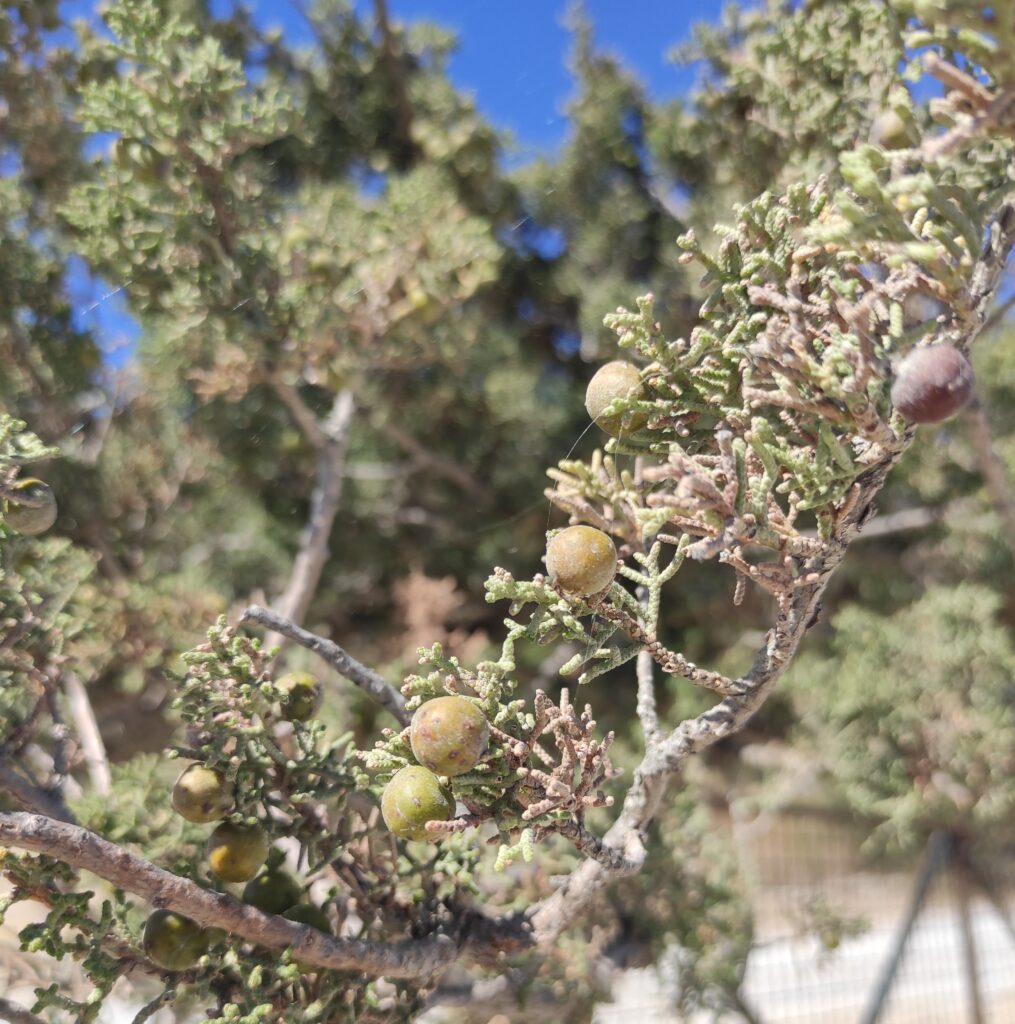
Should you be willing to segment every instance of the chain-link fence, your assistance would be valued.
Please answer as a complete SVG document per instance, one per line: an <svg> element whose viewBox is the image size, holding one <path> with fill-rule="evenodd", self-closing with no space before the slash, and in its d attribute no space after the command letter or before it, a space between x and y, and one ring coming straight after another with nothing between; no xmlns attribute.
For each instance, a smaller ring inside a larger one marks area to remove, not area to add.
<svg viewBox="0 0 1015 1024"><path fill-rule="evenodd" d="M732 829L741 857L756 921L756 942L749 960L742 996L759 1024L1011 1024L1015 1017L1015 855L984 854L953 836L937 834L920 855L905 863L874 865L862 853L865 829L832 815L779 813ZM663 976L652 970L627 973L616 986L614 1004L598 1009L595 1024L675 1024L679 1019ZM720 1020L743 1021L744 1017L731 1012ZM714 1019L703 1014L692 1024Z"/></svg>

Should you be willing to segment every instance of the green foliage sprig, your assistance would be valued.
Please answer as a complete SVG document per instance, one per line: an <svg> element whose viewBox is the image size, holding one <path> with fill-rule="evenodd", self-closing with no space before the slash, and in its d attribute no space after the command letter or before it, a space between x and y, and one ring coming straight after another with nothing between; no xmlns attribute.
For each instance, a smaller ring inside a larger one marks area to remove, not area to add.
<svg viewBox="0 0 1015 1024"><path fill-rule="evenodd" d="M363 785L365 777L352 758L349 733L323 743L324 726L315 720L291 723L292 734L284 751L272 728L285 719L281 706L285 694L270 678L267 654L260 649L258 642L236 634L223 618L209 631L207 643L183 656L188 670L173 704L188 727L188 745L176 751L222 773L235 792L237 819L285 820L285 834L298 841L311 871L333 856L342 841L319 808L326 804L334 814L341 811L347 793Z"/></svg>

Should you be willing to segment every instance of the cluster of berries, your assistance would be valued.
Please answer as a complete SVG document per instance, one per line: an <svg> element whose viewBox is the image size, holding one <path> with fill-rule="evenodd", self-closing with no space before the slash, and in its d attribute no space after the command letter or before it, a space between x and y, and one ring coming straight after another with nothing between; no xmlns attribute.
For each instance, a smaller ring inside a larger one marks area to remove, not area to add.
<svg viewBox="0 0 1015 1024"><path fill-rule="evenodd" d="M258 909L331 934L331 925L326 913L319 907L302 903L303 887L293 876L278 867L262 868L269 856L270 842L262 826L223 820L235 806L235 793L222 773L201 763L188 765L177 780L172 791L172 806L185 820L200 824L218 823L207 840L206 855L210 871L225 883L246 883L241 896L244 902ZM147 956L165 969L177 971L193 967L216 938L216 929L203 928L186 916L171 910L157 910L147 918L142 945ZM306 722L318 711L323 693L318 679L307 673L290 673L275 684L282 692L280 716L290 721Z"/></svg>
<svg viewBox="0 0 1015 1024"><path fill-rule="evenodd" d="M390 832L404 839L423 840L436 838L440 832L427 829L427 823L447 821L455 815L455 801L448 782L472 770L486 754L490 736L489 722L477 702L465 696L451 695L428 700L417 709L410 724L410 745L417 764L401 768L384 787L381 803L382 816ZM549 542L546 558L548 572L564 591L583 596L595 595L610 585L617 571L617 551L608 534L588 526L574 526L557 533ZM590 383L585 401L590 415L603 429L615 436L645 427L648 418L642 413L603 414L615 399L641 396L641 374L631 363L616 361L601 368Z"/></svg>
<svg viewBox="0 0 1015 1024"><path fill-rule="evenodd" d="M477 703L464 696L452 695L428 700L414 713L410 726L410 745L417 764L401 768L385 786L381 801L382 817L389 830L401 838L423 840L436 837L426 829L427 822L446 821L455 815L455 800L445 780L467 773L477 765L487 750L490 736L489 723Z"/></svg>

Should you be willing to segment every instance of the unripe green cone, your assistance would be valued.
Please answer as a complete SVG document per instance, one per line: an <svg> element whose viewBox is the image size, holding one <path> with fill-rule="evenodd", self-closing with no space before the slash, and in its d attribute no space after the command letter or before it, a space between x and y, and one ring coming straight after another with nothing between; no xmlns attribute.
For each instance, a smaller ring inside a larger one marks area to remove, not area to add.
<svg viewBox="0 0 1015 1024"><path fill-rule="evenodd" d="M217 877L227 882L246 882L255 876L267 857L269 844L263 829L258 825L249 826L230 822L222 822L209 837L206 850L210 869Z"/></svg>
<svg viewBox="0 0 1015 1024"><path fill-rule="evenodd" d="M220 819L232 808L234 801L231 788L222 774L201 764L192 764L183 771L175 783L172 794L172 805L175 811L188 821L196 823L206 823Z"/></svg>
<svg viewBox="0 0 1015 1024"><path fill-rule="evenodd" d="M392 833L401 838L423 840L437 838L434 834L427 831L425 826L428 821L442 821L450 819L454 813L454 801L450 793L430 770L416 766L408 766L399 770L388 783L383 792L381 802L382 816L386 825Z"/></svg>
<svg viewBox="0 0 1015 1024"><path fill-rule="evenodd" d="M895 109L887 108L872 123L870 136L871 142L887 150L894 150L906 148L914 145L918 138L913 130L902 116Z"/></svg>
<svg viewBox="0 0 1015 1024"><path fill-rule="evenodd" d="M456 776L469 771L477 764L485 752L489 741L489 724L484 714L476 704L462 696L452 695L427 701L414 713L410 730L410 743L416 760L435 774L445 776Z"/></svg>
<svg viewBox="0 0 1015 1024"><path fill-rule="evenodd" d="M313 675L305 672L294 672L282 677L276 684L286 694L280 702L282 716L289 721L305 722L315 715L320 706L323 695L320 683Z"/></svg>
<svg viewBox="0 0 1015 1024"><path fill-rule="evenodd" d="M5 521L8 527L15 532L27 536L39 535L49 529L57 519L57 504L51 488L42 481L34 478L26 478L18 481L12 486L5 512Z"/></svg>
<svg viewBox="0 0 1015 1024"><path fill-rule="evenodd" d="M587 526L574 526L562 530L549 541L546 554L546 564L549 574L564 591L582 596L591 596L604 590L613 580L617 571L617 551L611 538L600 530Z"/></svg>
<svg viewBox="0 0 1015 1024"><path fill-rule="evenodd" d="M247 883L241 896L244 902L266 913L283 914L297 904L302 896L302 888L295 878L283 870L276 869L265 871Z"/></svg>
<svg viewBox="0 0 1015 1024"><path fill-rule="evenodd" d="M640 372L633 364L618 360L606 364L597 371L588 384L585 401L586 408L590 417L602 430L613 436L632 433L643 428L647 422L647 416L639 411L616 415L603 415L604 411L613 401L618 399L642 397L643 391Z"/></svg>
<svg viewBox="0 0 1015 1024"><path fill-rule="evenodd" d="M167 970L180 971L194 966L209 946L209 934L191 919L174 911L164 909L153 912L147 920L143 935L142 944L145 954L152 960Z"/></svg>

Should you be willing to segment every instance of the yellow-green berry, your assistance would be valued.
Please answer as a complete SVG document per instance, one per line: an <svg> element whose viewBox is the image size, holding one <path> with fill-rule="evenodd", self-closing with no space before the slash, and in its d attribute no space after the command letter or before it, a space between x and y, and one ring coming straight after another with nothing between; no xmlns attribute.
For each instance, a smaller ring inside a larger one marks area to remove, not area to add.
<svg viewBox="0 0 1015 1024"><path fill-rule="evenodd" d="M15 482L9 490L5 514L5 522L12 531L27 536L34 536L45 532L53 525L57 517L57 504L51 488L44 482L35 478L25 478Z"/></svg>
<svg viewBox="0 0 1015 1024"><path fill-rule="evenodd" d="M606 533L592 527L580 525L567 528L555 535L548 543L546 555L546 564L549 574L564 591L582 596L589 596L599 593L611 584L617 572L617 553L614 543Z"/></svg>
<svg viewBox="0 0 1015 1024"><path fill-rule="evenodd" d="M453 797L430 770L416 766L408 766L399 770L387 784L383 792L381 802L382 817L389 830L400 838L423 840L437 838L436 834L428 832L425 826L428 821L445 821L453 816L455 807Z"/></svg>
<svg viewBox="0 0 1015 1024"><path fill-rule="evenodd" d="M175 783L172 793L172 805L175 811L188 821L196 823L207 823L221 819L233 806L233 792L222 773L201 764L192 764L183 771Z"/></svg>
<svg viewBox="0 0 1015 1024"><path fill-rule="evenodd" d="M293 672L279 679L276 685L284 692L280 702L282 717L290 721L305 722L314 716L320 707L323 695L320 683L313 675L305 672Z"/></svg>
<svg viewBox="0 0 1015 1024"><path fill-rule="evenodd" d="M894 108L887 108L872 123L870 133L870 142L887 150L897 150L913 146L918 139L915 127L910 125Z"/></svg>
<svg viewBox="0 0 1015 1024"><path fill-rule="evenodd" d="M176 971L184 970L194 966L209 946L209 933L190 918L171 910L162 909L151 913L145 925L142 942L145 954L156 963L167 970Z"/></svg>
<svg viewBox="0 0 1015 1024"><path fill-rule="evenodd" d="M263 829L258 825L251 826L223 821L209 836L206 851L211 871L222 880L228 882L246 882L255 876L267 858L269 844Z"/></svg>
<svg viewBox="0 0 1015 1024"><path fill-rule="evenodd" d="M419 763L438 775L455 776L468 772L477 764L485 752L489 741L489 724L484 714L475 703L462 696L452 695L427 701L414 713L410 729L410 742L414 756Z"/></svg>
<svg viewBox="0 0 1015 1024"><path fill-rule="evenodd" d="M602 430L613 436L632 433L643 428L647 422L647 416L643 413L635 411L620 414L604 415L604 411L617 399L636 399L642 397L643 391L640 371L633 364L618 360L606 364L599 369L589 382L586 393L585 403L589 416Z"/></svg>
<svg viewBox="0 0 1015 1024"><path fill-rule="evenodd" d="M248 882L243 890L242 897L244 902L266 913L283 914L298 903L302 895L302 888L296 879L281 869L272 869L263 872Z"/></svg>

